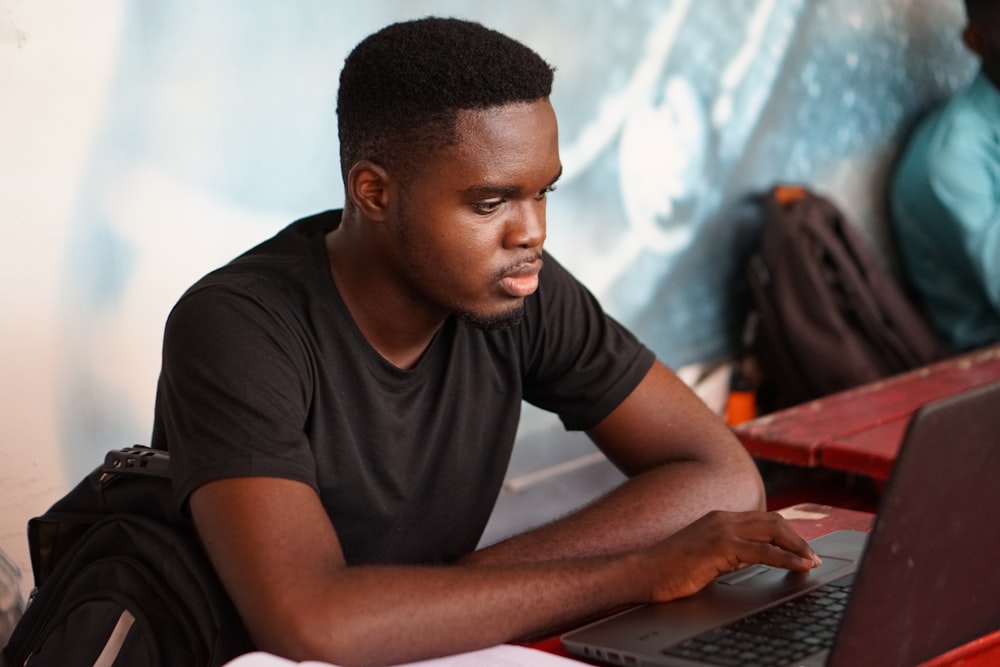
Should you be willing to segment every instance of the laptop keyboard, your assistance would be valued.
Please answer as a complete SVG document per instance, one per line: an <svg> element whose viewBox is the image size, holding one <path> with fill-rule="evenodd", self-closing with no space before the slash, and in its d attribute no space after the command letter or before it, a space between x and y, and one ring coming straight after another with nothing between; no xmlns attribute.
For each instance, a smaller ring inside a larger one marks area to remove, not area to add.
<svg viewBox="0 0 1000 667"><path fill-rule="evenodd" d="M666 655L680 657L713 665L746 667L783 665L831 647L848 597L853 576L849 576L818 588L801 596L743 618L729 625L703 633L662 651Z"/></svg>

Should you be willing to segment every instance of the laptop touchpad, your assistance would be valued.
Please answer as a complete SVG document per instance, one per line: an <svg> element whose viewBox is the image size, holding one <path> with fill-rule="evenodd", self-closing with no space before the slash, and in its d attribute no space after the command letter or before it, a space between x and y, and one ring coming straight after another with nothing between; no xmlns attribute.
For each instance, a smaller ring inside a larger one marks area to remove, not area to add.
<svg viewBox="0 0 1000 667"><path fill-rule="evenodd" d="M748 582L754 578L775 569L769 566L759 564L746 567L720 576L715 579L717 583L729 585L740 585Z"/></svg>
<svg viewBox="0 0 1000 667"><path fill-rule="evenodd" d="M756 587L765 581L771 581L789 578L804 582L829 575L841 570L845 570L852 565L853 561L830 556L822 556L822 565L807 572L800 573L760 564L749 566L720 576L715 579L715 583L731 586L749 586Z"/></svg>

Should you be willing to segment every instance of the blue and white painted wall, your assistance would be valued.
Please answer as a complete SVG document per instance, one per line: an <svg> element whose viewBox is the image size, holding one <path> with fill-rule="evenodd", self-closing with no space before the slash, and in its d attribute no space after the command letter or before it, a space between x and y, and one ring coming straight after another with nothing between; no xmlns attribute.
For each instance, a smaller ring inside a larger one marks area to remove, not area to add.
<svg viewBox="0 0 1000 667"><path fill-rule="evenodd" d="M779 181L804 181L832 196L891 261L891 248L885 234L882 182L902 133L917 114L970 79L976 63L960 46L961 0L509 0L500 4L463 0L0 0L0 229L6 254L0 266L0 411L0 546L28 572L23 523L58 497L110 448L149 440L162 325L168 310L186 285L299 216L342 205L334 101L343 56L364 36L392 21L435 13L475 19L525 41L558 67L553 102L560 116L564 177L550 202L549 247L667 362L677 368L727 356L732 342L730 287L750 230L738 206L745 196ZM548 417L529 411L522 428L520 474L560 459L545 452L557 429Z"/></svg>

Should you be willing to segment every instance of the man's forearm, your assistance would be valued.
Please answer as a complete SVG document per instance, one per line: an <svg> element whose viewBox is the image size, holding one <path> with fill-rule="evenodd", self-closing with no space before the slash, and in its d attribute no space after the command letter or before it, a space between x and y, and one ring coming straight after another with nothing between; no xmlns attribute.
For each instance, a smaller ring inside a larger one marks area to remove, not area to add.
<svg viewBox="0 0 1000 667"><path fill-rule="evenodd" d="M577 621L615 607L647 600L651 586L638 577L640 556L631 554L612 557L508 566L480 567L361 566L346 568L298 600L296 632L275 637L262 648L300 660L322 659L348 665L391 664L471 650L564 628Z"/></svg>
<svg viewBox="0 0 1000 667"><path fill-rule="evenodd" d="M297 660L321 660L341 664L394 664L482 647L556 629L628 603L668 600L694 593L717 575L746 563L762 562L778 567L806 569L814 565L810 549L779 516L762 513L712 513L681 530L674 537L637 551L611 544L620 554L557 560L488 565L418 566L348 565L344 560L337 536L311 486L280 478L252 477L220 480L198 487L189 500L193 519L214 566L259 649ZM608 502L633 502L632 490L660 484L659 474L644 476ZM583 517L600 523L606 510L597 506Z"/></svg>
<svg viewBox="0 0 1000 667"><path fill-rule="evenodd" d="M473 564L492 564L541 561L553 559L606 555L626 549L642 548L665 538L713 509L736 511L764 509L765 501L762 483L757 473L738 466L723 471L701 462L683 461L661 466L637 475L593 503L566 517L470 554L464 561Z"/></svg>
<svg viewBox="0 0 1000 667"><path fill-rule="evenodd" d="M264 632L279 643L261 647L299 660L319 658L343 664L393 664L474 649L562 629L600 613L634 603L665 601L693 594L717 575L744 564L763 562L773 566L805 571L819 563L807 544L777 514L713 512L684 528L676 537L644 549L610 556L510 565L468 567L362 566L337 568L325 577L294 584L293 633L284 617L285 630Z"/></svg>

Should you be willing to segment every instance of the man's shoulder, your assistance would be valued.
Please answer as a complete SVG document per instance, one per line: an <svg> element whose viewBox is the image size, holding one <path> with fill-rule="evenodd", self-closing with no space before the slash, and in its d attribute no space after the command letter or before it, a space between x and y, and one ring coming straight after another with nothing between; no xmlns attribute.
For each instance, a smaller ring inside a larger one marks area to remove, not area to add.
<svg viewBox="0 0 1000 667"><path fill-rule="evenodd" d="M922 119L913 132L896 167L890 195L894 199L915 197L929 189L948 189L971 178L975 179L995 168L997 136L995 122L982 112L981 105L971 103L971 89L966 89L930 112Z"/></svg>
<svg viewBox="0 0 1000 667"><path fill-rule="evenodd" d="M524 322L530 326L527 332L533 333L533 326L549 326L557 322L565 323L581 316L592 308L599 307L589 288L546 249L543 253L543 265L539 278L539 286L536 292L525 300Z"/></svg>
<svg viewBox="0 0 1000 667"><path fill-rule="evenodd" d="M318 242L322 236L336 228L340 224L341 210L330 210L296 220L269 238L246 251L219 270L224 271L228 269L241 268L259 263L267 264L277 261L295 261L308 249L313 242Z"/></svg>
<svg viewBox="0 0 1000 667"><path fill-rule="evenodd" d="M564 287L568 285L578 285L582 286L583 284L577 277L548 250L544 250L542 258L543 260L543 269L540 278L540 292L544 292L545 288L555 286Z"/></svg>
<svg viewBox="0 0 1000 667"><path fill-rule="evenodd" d="M928 153L936 160L954 160L961 162L985 147L997 144L997 125L1000 120L1000 94L986 78L980 75L970 86L955 95L931 114L921 125L921 131L927 133Z"/></svg>
<svg viewBox="0 0 1000 667"><path fill-rule="evenodd" d="M306 260L316 253L317 246L322 242L320 237L337 226L340 220L340 210L331 210L295 220L272 236L240 254L230 261L207 274L194 285L192 290L210 284L251 282L263 275L270 276L291 270L297 270L308 264Z"/></svg>
<svg viewBox="0 0 1000 667"><path fill-rule="evenodd" d="M191 285L178 300L178 305L195 300L203 302L242 301L277 307L285 304L293 308L301 308L322 285L325 263L323 259L322 236L339 224L340 210L331 210L296 220L272 236L246 251L224 265L210 272Z"/></svg>

